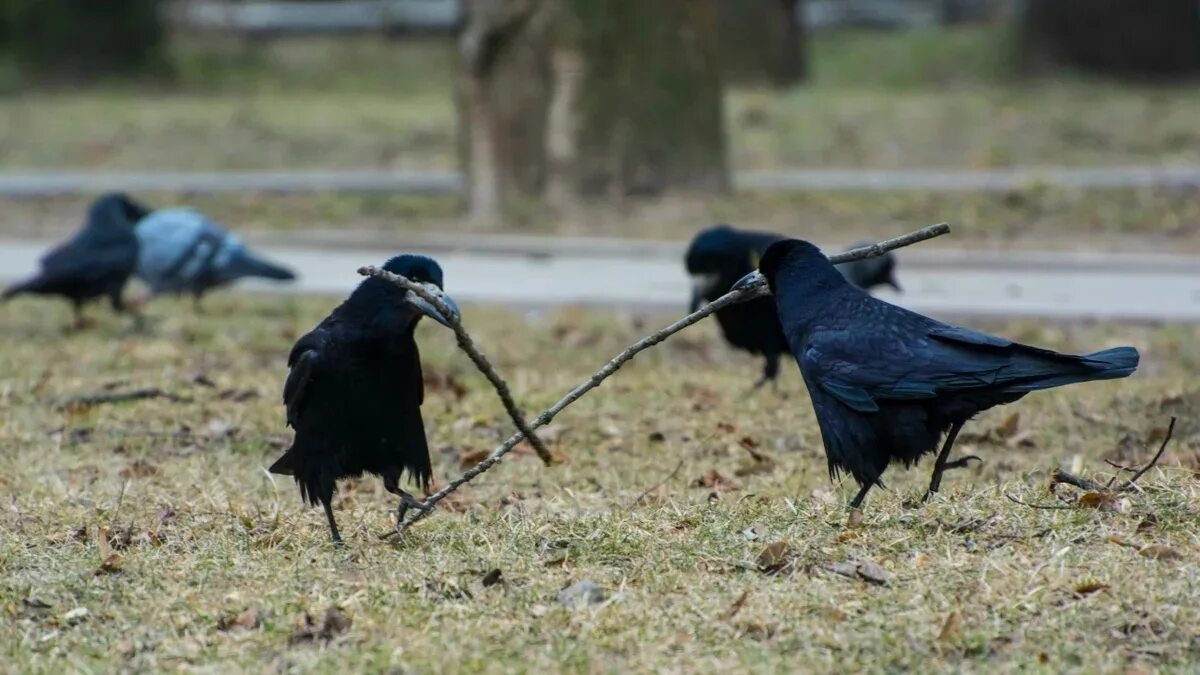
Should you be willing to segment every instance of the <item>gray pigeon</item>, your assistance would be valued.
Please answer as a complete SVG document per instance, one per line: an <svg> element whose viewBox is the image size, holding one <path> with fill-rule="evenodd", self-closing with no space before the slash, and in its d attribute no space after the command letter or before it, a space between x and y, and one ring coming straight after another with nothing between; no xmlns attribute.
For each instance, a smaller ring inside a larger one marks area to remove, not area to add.
<svg viewBox="0 0 1200 675"><path fill-rule="evenodd" d="M134 229L139 245L136 275L148 285L154 294L173 293L177 294L190 293L198 306L204 293L213 288L227 284L244 277L259 277L280 280L293 280L296 276L291 270L258 257L248 250L242 241L199 212L189 208L168 208L154 211L140 220Z"/></svg>

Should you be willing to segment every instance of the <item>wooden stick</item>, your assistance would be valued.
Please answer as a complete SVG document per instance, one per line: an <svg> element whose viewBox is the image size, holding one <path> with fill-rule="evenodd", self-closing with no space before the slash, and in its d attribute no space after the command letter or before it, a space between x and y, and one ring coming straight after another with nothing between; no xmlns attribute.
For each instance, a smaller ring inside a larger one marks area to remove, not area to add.
<svg viewBox="0 0 1200 675"><path fill-rule="evenodd" d="M639 340L622 351L586 380L571 390L557 402L534 418L530 426L535 429L550 423L556 415L603 382L639 353L664 341L676 333L702 320L723 307L752 299L768 292L765 278L727 294L656 332ZM421 509L394 532L385 533L384 538L403 532L433 511L434 506L448 495L495 465L526 436L519 431L496 447L489 456L426 499ZM861 247L830 257L831 263L838 264L878 256L890 251L949 233L949 225L942 223L872 245Z"/></svg>

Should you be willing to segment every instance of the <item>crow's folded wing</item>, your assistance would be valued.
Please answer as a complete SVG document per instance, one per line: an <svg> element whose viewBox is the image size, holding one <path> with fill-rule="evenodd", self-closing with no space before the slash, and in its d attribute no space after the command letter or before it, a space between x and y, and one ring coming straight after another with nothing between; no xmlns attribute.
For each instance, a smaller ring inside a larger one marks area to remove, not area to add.
<svg viewBox="0 0 1200 675"><path fill-rule="evenodd" d="M286 424L293 426L300 415L308 390L312 383L315 373L320 367L322 352L325 348L328 338L326 331L319 327L298 340L288 357L290 371L284 387L283 399L286 409Z"/></svg>

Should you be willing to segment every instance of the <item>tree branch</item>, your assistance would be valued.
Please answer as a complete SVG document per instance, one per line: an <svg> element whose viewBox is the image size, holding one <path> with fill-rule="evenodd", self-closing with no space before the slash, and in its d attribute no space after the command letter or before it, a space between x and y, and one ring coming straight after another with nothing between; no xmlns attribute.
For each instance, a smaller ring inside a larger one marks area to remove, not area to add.
<svg viewBox="0 0 1200 675"><path fill-rule="evenodd" d="M639 353L664 341L676 333L702 320L723 307L752 299L768 292L765 279L761 279L756 283L727 294L656 332L636 342L617 355L584 382L578 385L552 406L541 413L530 423L534 430L551 422L557 414L599 385ZM425 500L423 509L419 510L408 520L387 536L403 532L430 513L439 501L496 464L526 436L519 431L499 445L489 456ZM946 234L951 230L947 224L942 223L872 245L858 248L830 257L831 263L838 264L878 256L892 250Z"/></svg>
<svg viewBox="0 0 1200 675"><path fill-rule="evenodd" d="M1084 478L1080 477L1061 469L1053 469L1051 476L1051 488L1060 483L1068 484L1090 492L1119 492L1133 490L1137 481L1159 462L1172 438L1177 419L1172 415L1166 432L1158 450L1152 459L1144 466L1138 469L1116 465L1111 462L1108 463L1122 470L1134 473L1122 486L1116 488L1112 488L1112 479L1106 486Z"/></svg>
<svg viewBox="0 0 1200 675"><path fill-rule="evenodd" d="M479 371L485 375L495 389L511 419L524 438L528 439L545 465L550 466L553 462L551 452L526 422L523 415L516 405L506 381L500 377L488 360L477 348L472 338L462 325L461 320L449 309L442 296L442 292L433 293L428 286L414 282L404 277L373 266L366 266L358 269L360 275L374 277L387 281L412 292L431 304L446 318L455 334L460 348L468 355Z"/></svg>

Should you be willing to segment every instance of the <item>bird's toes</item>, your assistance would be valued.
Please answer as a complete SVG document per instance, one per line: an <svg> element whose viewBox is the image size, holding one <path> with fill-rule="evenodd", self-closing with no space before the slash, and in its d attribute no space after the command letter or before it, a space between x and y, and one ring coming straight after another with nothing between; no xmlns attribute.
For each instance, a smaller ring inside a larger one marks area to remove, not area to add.
<svg viewBox="0 0 1200 675"><path fill-rule="evenodd" d="M981 457L973 455L968 455L951 462L949 462L944 465L944 469L955 469L968 467L971 461L976 461L982 463L983 461Z"/></svg>

